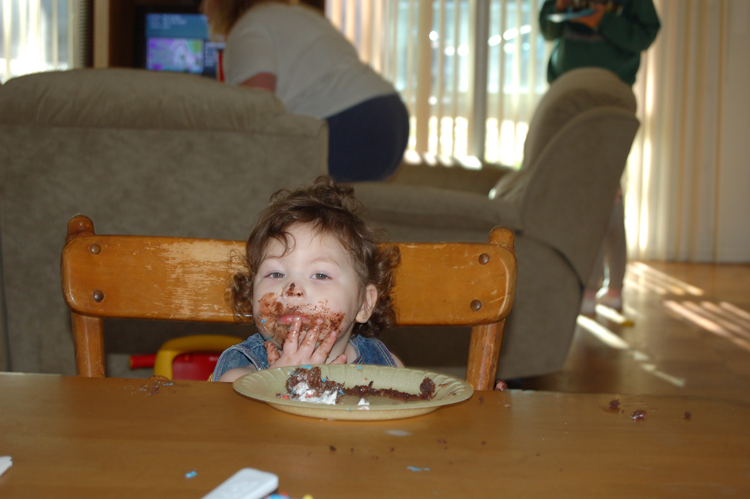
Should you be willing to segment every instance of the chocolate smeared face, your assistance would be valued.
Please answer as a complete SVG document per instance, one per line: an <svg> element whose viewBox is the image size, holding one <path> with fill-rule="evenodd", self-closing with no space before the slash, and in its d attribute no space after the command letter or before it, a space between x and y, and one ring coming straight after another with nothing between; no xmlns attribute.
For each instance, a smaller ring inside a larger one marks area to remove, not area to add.
<svg viewBox="0 0 750 499"><path fill-rule="evenodd" d="M289 229L288 250L278 241L273 239L268 242L264 258L253 280L255 301L253 305L254 322L263 336L281 348L295 318L299 317L301 322L300 341L308 330L318 325L321 330L317 341L322 341L329 333L334 332L337 338L332 354L342 351L348 341L355 321L367 321L378 294L362 289L351 259L337 239L329 235L316 233L304 225L294 225Z"/></svg>
<svg viewBox="0 0 750 499"><path fill-rule="evenodd" d="M333 331L340 337L342 333L341 328L344 323L345 316L344 312L335 312L328 307L326 301L313 305L295 305L281 301L277 293L267 293L258 300L258 312L254 314L256 324L260 332L266 339L271 341L279 347L283 345L292 323L292 319L296 316L301 317L302 323L300 338L304 338L304 334L315 324L319 324L321 332L320 341L329 333ZM289 296L289 292L285 292L283 296Z"/></svg>

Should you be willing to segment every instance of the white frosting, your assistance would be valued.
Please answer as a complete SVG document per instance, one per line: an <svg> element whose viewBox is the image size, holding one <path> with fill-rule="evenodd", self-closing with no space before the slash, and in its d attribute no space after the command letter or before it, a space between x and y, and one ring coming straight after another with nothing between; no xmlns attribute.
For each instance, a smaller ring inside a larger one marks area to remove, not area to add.
<svg viewBox="0 0 750 499"><path fill-rule="evenodd" d="M332 405L336 404L336 401L338 393L336 390L327 390L319 395L316 395L316 391L310 388L306 382L302 381L293 387L291 393L294 399L297 399L301 401L312 403Z"/></svg>

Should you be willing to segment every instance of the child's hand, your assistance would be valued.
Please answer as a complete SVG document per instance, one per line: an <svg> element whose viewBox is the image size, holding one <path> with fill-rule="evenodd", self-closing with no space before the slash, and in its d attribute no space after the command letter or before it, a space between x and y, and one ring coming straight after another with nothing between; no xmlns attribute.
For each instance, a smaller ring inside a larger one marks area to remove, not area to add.
<svg viewBox="0 0 750 499"><path fill-rule="evenodd" d="M320 329L321 323L317 321L300 342L301 318L296 317L293 321L280 353L274 344L270 342L265 342L269 367L295 366L308 364L313 365L325 364L328 357L336 341L336 334L333 330L327 334L319 345L317 345L318 338L322 335ZM347 359L345 355L341 354L330 363L333 364L345 364Z"/></svg>

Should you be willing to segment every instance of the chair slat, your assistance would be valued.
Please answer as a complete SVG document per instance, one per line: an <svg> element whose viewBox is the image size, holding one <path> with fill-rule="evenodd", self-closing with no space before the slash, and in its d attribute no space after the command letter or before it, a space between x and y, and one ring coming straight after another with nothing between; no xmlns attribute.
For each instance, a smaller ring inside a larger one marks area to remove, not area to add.
<svg viewBox="0 0 750 499"><path fill-rule="evenodd" d="M243 252L243 243L232 241L158 237L118 236L86 236L71 240L64 246L62 262L63 293L70 308L78 314L101 317L159 319L205 322L234 322L233 315L225 300L225 292L231 275L229 258L233 250Z"/></svg>
<svg viewBox="0 0 750 499"><path fill-rule="evenodd" d="M399 325L471 325L498 322L511 308L515 285L515 259L511 252L502 247L488 244L455 243L447 244L399 244L402 261L397 271L394 295ZM472 306L481 305L476 311Z"/></svg>
<svg viewBox="0 0 750 499"><path fill-rule="evenodd" d="M233 316L225 300L225 292L233 271L229 261L232 253L241 254L244 250L244 242L215 240L137 236L95 236L75 238L64 247L62 272L66 300L73 311L83 315L102 317L162 319L207 322L233 322ZM504 248L487 244L414 244L400 243L402 261L396 273L396 284L393 295L399 325L470 325L497 322L512 305L513 289L511 279L514 260L511 253ZM94 299L97 291L101 293L101 302ZM477 311L472 308L472 303L482 305ZM91 248L96 245L100 248L92 252Z"/></svg>

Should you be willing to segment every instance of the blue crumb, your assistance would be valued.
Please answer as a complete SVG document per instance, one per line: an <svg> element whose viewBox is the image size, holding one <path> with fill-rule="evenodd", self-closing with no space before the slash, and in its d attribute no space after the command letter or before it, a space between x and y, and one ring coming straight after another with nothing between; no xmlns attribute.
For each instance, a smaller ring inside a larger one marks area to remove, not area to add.
<svg viewBox="0 0 750 499"><path fill-rule="evenodd" d="M197 473L196 471L193 471L186 473L185 478L189 479L194 477L198 474Z"/></svg>

